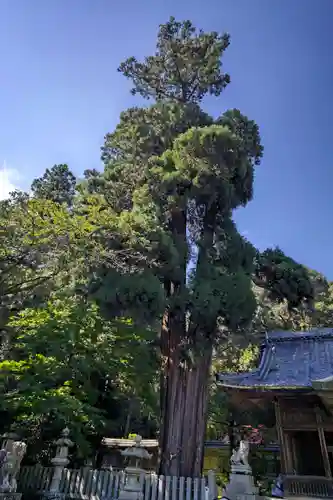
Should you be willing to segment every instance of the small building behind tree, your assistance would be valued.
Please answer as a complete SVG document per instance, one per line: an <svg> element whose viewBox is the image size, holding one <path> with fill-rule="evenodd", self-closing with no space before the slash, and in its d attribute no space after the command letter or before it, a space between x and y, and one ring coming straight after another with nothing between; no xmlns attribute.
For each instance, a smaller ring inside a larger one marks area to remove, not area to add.
<svg viewBox="0 0 333 500"><path fill-rule="evenodd" d="M333 466L333 329L318 329L307 332L275 332L268 334L262 346L259 367L255 370L245 373L221 373L217 375L217 380L221 387L229 393L234 404L250 408L254 406L265 408L273 402L275 409L276 428L280 447L281 472L284 478L284 488L285 496L312 496L333 498L333 482L332 478Z"/></svg>

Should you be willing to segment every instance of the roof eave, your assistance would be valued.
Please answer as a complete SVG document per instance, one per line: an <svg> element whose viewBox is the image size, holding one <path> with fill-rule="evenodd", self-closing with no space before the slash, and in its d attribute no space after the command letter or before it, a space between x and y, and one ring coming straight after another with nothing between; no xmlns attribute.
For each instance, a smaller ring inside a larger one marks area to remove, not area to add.
<svg viewBox="0 0 333 500"><path fill-rule="evenodd" d="M218 381L221 386L226 389L240 390L247 391L251 390L265 392L292 391L312 392L314 388L306 386L299 386L287 385L289 386L279 385L270 386L264 385L241 385L226 383L221 382L223 381Z"/></svg>

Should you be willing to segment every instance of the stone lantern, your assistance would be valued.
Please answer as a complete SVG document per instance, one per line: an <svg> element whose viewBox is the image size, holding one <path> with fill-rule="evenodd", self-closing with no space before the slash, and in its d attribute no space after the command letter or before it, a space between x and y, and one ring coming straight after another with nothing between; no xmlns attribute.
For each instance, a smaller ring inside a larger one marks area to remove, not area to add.
<svg viewBox="0 0 333 500"><path fill-rule="evenodd" d="M142 474L146 475L147 471L142 468L142 461L145 459L150 459L152 455L150 455L146 449L141 445L142 437L137 435L134 440L133 446L127 448L121 452L121 455L129 459L129 465L125 469L125 481L119 493L119 500L143 500L143 495L140 482L140 477Z"/></svg>
<svg viewBox="0 0 333 500"><path fill-rule="evenodd" d="M55 457L50 461L54 467L53 474L50 487L48 491L43 492L43 496L49 500L61 500L66 496L60 492L60 484L64 468L68 465L69 461L68 456L69 449L75 444L69 439L69 429L65 428L62 432L61 436L55 443L57 447Z"/></svg>

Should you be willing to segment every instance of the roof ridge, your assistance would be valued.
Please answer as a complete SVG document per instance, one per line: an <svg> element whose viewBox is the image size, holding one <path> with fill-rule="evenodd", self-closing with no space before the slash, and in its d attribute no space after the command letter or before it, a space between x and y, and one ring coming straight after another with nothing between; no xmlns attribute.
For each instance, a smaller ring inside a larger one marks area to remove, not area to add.
<svg viewBox="0 0 333 500"><path fill-rule="evenodd" d="M307 339L311 339L318 338L316 339L324 338L333 338L333 328L314 328L310 330L294 332L295 331L286 330L267 332L264 344L266 345L276 341L285 341Z"/></svg>
<svg viewBox="0 0 333 500"><path fill-rule="evenodd" d="M273 332L267 336L261 348L261 357L258 369L247 372L226 374L217 374L217 379L224 387L263 390L314 390L313 384L333 376L333 328L321 329L317 328L304 332L293 332L289 331Z"/></svg>

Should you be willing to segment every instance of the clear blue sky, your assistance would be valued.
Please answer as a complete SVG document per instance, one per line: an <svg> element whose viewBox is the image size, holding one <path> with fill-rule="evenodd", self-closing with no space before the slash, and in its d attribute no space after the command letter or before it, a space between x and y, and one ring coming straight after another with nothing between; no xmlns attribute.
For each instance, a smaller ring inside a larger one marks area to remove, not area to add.
<svg viewBox="0 0 333 500"><path fill-rule="evenodd" d="M198 26L206 30L228 31L231 35L231 45L225 58L225 69L231 74L232 82L222 97L205 103L207 110L216 115L229 107L237 107L260 125L265 151L264 161L257 170L254 201L236 215L240 229L258 247L278 245L287 253L301 262L324 273L333 280L333 234L332 227L333 203L331 195L333 186L332 151L333 117L333 0L133 0L0 0L1 29L0 34L1 73L0 110L0 162L6 161L8 168L19 172L20 178L11 181L25 189L33 179L55 163L67 163L78 176L87 168L100 168L99 151L105 133L114 128L121 110L136 103L128 92L129 84L116 70L120 61L131 55L140 57L153 53L157 24L167 20L171 14L180 19L189 18Z"/></svg>

